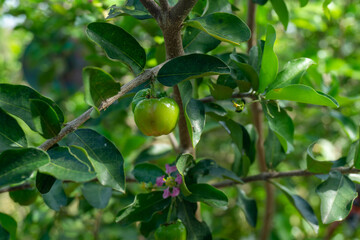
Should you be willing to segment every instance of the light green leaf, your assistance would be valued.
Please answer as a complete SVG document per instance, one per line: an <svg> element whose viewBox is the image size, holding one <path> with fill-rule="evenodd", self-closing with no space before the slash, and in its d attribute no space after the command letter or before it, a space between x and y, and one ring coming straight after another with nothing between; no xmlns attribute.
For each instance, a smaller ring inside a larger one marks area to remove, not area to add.
<svg viewBox="0 0 360 240"><path fill-rule="evenodd" d="M124 164L124 160L121 154L114 144L104 137L95 131L90 129L79 129L72 133L67 137L69 145L75 145L85 149L94 168L98 179L101 184L107 186L111 187L116 190L121 192L125 192L125 181Z"/></svg>
<svg viewBox="0 0 360 240"><path fill-rule="evenodd" d="M115 95L120 91L121 87L120 83L116 82L112 76L106 72L99 68L93 67L87 67L83 69L84 93L85 91L85 102L96 109L100 106L101 102L105 101L107 99Z"/></svg>
<svg viewBox="0 0 360 240"><path fill-rule="evenodd" d="M176 162L176 166L178 171L182 177L182 182L180 187L181 191L181 192L184 196L188 196L192 193L191 192L188 188L185 179L185 174L187 170L190 166L194 164L194 159L192 155L190 154L182 154L180 155L179 155Z"/></svg>
<svg viewBox="0 0 360 240"><path fill-rule="evenodd" d="M308 68L313 64L315 64L316 63L312 60L308 58L298 58L300 59L295 59L290 61L285 65L283 69L277 76L274 82L270 84L267 90L268 91L269 91L276 88L282 88L286 86L294 84L298 84Z"/></svg>
<svg viewBox="0 0 360 240"><path fill-rule="evenodd" d="M188 80L193 78L197 78L205 76L230 74L230 70L226 64L219 59L215 57L203 54L191 54L189 55L181 56L170 60L160 69L157 76L157 80L163 85L171 87L183 81Z"/></svg>
<svg viewBox="0 0 360 240"><path fill-rule="evenodd" d="M8 149L16 148L27 147L27 142L26 137L24 132L16 120L0 108L0 127L1 125L0 132L0 152L1 152Z"/></svg>
<svg viewBox="0 0 360 240"><path fill-rule="evenodd" d="M320 206L322 222L326 224L336 221L340 221L344 219L350 212L354 200L358 195L355 188L355 184L346 176L337 171L331 171L328 179L322 183L316 188L316 192L319 196L321 200L321 204Z"/></svg>
<svg viewBox="0 0 360 240"><path fill-rule="evenodd" d="M71 181L78 182L84 182L89 181L96 178L96 174L93 169L88 166L82 159L71 153L69 147L56 147L58 148L53 148L48 151L48 153L51 159L49 164L45 165L40 168L40 172L48 174L53 176L58 179ZM87 158L87 156L83 154L82 158ZM88 159L84 161L89 161Z"/></svg>
<svg viewBox="0 0 360 240"><path fill-rule="evenodd" d="M315 157L313 151L313 149L314 145L318 142L314 142L308 147L307 152L307 159L306 157L307 163L307 168L310 172L319 173L327 173L330 171L333 164L333 162L332 161L320 160Z"/></svg>
<svg viewBox="0 0 360 240"><path fill-rule="evenodd" d="M283 25L286 31L288 25L289 19L289 15L287 7L284 1L285 0L270 0L275 11Z"/></svg>
<svg viewBox="0 0 360 240"><path fill-rule="evenodd" d="M61 128L61 123L54 109L46 102L42 100L36 99L30 99L30 108L34 124L36 131L40 133L44 138L51 138L55 136L60 132Z"/></svg>
<svg viewBox="0 0 360 240"><path fill-rule="evenodd" d="M107 15L106 19L116 18L114 17L123 16L131 16L137 19L142 20L152 18L151 14L149 13L139 0L134 0L132 1L127 1L125 5L120 7L118 7L115 5L111 6L109 10L108 17Z"/></svg>
<svg viewBox="0 0 360 240"><path fill-rule="evenodd" d="M32 115L30 107L30 99L34 99L41 100L45 102L53 108L57 115L60 124L64 123L64 117L62 112L58 106L50 99L43 96L31 88L22 85L0 84L0 107L5 111L22 119L32 130L37 131L37 130L34 124Z"/></svg>
<svg viewBox="0 0 360 240"><path fill-rule="evenodd" d="M0 227L2 227L10 235L10 239L12 240L16 240L17 223L14 219L14 218L9 215L8 215L4 213L0 213ZM1 233L0 232L0 237L2 237Z"/></svg>
<svg viewBox="0 0 360 240"><path fill-rule="evenodd" d="M186 115L185 113L188 130L192 141L192 144L195 149L197 147L196 146L200 140L202 132L204 128L205 124L205 108L202 102L198 100L192 99L191 99L186 106Z"/></svg>
<svg viewBox="0 0 360 240"><path fill-rule="evenodd" d="M271 90L266 94L266 98L270 100L274 99L275 100L286 100L293 101L310 104L326 106L337 108L339 105L335 99L328 95L324 93L317 91L310 87L306 85L298 84L294 84L285 87Z"/></svg>
<svg viewBox="0 0 360 240"><path fill-rule="evenodd" d="M163 158L167 156L171 151L172 150L172 146L170 144L164 143L159 143L155 144L155 143L150 146L139 153L135 160L135 164L140 164L138 163L146 162L154 160L158 160Z"/></svg>
<svg viewBox="0 0 360 240"><path fill-rule="evenodd" d="M331 16L330 9L329 11L328 5L333 1L331 0L324 0L323 5L322 5L324 13L328 20L330 20Z"/></svg>
<svg viewBox="0 0 360 240"><path fill-rule="evenodd" d="M15 149L7 150L1 153L0 158L0 187L3 186L12 184L19 183L25 180L36 170L40 167L50 162L50 158L44 151L34 148L27 148L23 149Z"/></svg>
<svg viewBox="0 0 360 240"><path fill-rule="evenodd" d="M191 195L185 197L186 200L194 203L198 202L202 202L208 204L209 206L216 207L223 207L228 205L228 199L226 195L221 191L215 188L208 184L193 184L188 187L191 193Z"/></svg>
<svg viewBox="0 0 360 240"><path fill-rule="evenodd" d="M89 38L103 48L107 55L111 60L117 60L121 61L130 67L131 69L136 75L142 72L146 62L146 54L144 49L140 45L134 37L121 28L115 25L107 23L95 22L88 25L86 32Z"/></svg>
<svg viewBox="0 0 360 240"><path fill-rule="evenodd" d="M88 203L95 208L102 209L106 207L112 195L112 189L109 187L105 187L96 183L90 182L86 183L84 183L82 188L81 189L84 196Z"/></svg>
<svg viewBox="0 0 360 240"><path fill-rule="evenodd" d="M234 15L229 13L217 12L218 13L213 13L205 16L189 20L185 22L185 25L193 27L201 30L205 32L218 40L227 42L238 45L242 42L247 41L250 37L251 33L248 27L241 19Z"/></svg>
<svg viewBox="0 0 360 240"><path fill-rule="evenodd" d="M337 111L330 111L330 115L335 118L340 125L351 141L355 141L357 138L357 134L358 134L357 130L357 126L353 120L351 118L344 115L341 112Z"/></svg>
<svg viewBox="0 0 360 240"><path fill-rule="evenodd" d="M259 87L258 92L261 93L265 90L267 86L271 84L275 79L277 75L278 69L278 60L276 55L273 49L276 37L276 32L272 25L268 25L267 28L266 36L266 40L263 52L260 72L259 79Z"/></svg>

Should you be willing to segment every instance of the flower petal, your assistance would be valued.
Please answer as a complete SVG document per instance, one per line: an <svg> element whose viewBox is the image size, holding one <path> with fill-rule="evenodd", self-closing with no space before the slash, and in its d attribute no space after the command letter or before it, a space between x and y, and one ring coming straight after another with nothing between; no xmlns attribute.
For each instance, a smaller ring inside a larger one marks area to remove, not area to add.
<svg viewBox="0 0 360 240"><path fill-rule="evenodd" d="M178 196L180 192L180 189L176 187L175 186L172 190L171 196L174 197Z"/></svg>
<svg viewBox="0 0 360 240"><path fill-rule="evenodd" d="M177 169L175 165L173 166L171 166L168 164L165 165L166 171L166 173L170 175L171 173L177 171Z"/></svg>
<svg viewBox="0 0 360 240"><path fill-rule="evenodd" d="M164 190L163 197L165 199L169 197L170 195L171 197L171 194L169 188L168 188Z"/></svg>
<svg viewBox="0 0 360 240"><path fill-rule="evenodd" d="M175 180L178 185L181 185L182 183L182 176L179 174L178 173Z"/></svg>
<svg viewBox="0 0 360 240"><path fill-rule="evenodd" d="M156 185L160 187L161 185L162 187L165 182L164 179L165 175L161 176L156 178Z"/></svg>

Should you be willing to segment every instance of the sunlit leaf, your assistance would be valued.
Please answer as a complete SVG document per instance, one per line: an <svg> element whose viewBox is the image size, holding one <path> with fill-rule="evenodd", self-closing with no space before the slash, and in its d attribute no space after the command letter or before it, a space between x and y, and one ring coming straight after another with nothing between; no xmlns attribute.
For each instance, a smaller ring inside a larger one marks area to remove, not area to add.
<svg viewBox="0 0 360 240"><path fill-rule="evenodd" d="M9 149L23 147L27 147L27 142L26 137L24 132L16 120L0 108L0 127L1 125L0 132L0 152Z"/></svg>

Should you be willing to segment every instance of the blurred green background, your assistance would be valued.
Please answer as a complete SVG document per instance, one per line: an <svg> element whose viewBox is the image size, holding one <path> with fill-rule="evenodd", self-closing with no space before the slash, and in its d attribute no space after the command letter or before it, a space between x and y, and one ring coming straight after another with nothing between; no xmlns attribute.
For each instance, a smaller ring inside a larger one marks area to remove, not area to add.
<svg viewBox="0 0 360 240"><path fill-rule="evenodd" d="M358 126L360 122L360 5L358 1L346 0L334 0L329 6L330 18L325 17L321 0L312 0L302 9L298 1L286 1L290 16L290 21L286 32L269 3L258 7L256 17L258 39L263 38L268 22L276 27L277 35L275 51L278 56L280 69L291 59L303 57L310 58L316 62L304 77L303 82L336 98L342 107L335 109L284 102L280 103L288 108L295 125L295 149L276 167L277 172L305 168L306 148L315 141L319 140L314 151L326 160L335 160L347 155L352 142L358 138ZM88 108L84 100L81 71L83 67L90 65L100 67L114 76L117 81L125 83L134 78L126 67L120 63L108 60L101 49L86 38L85 29L90 22L105 21L111 5L123 5L126 1L69 0L65 1L11 0L0 0L0 83L23 84L28 85L57 102L65 114L66 121L70 121L78 116ZM126 196L114 193L108 206L102 210L92 209L83 198L77 184L67 183L63 186L69 198L69 205L58 212L49 209L39 196L32 206L24 207L12 202L7 193L0 194L0 211L12 215L18 222L18 239L141 239L135 225L124 227L114 223L115 216L121 208L132 202L134 194L143 191L142 187L129 182ZM145 137L136 128L129 108L130 98L124 98L112 106L98 118L89 120L85 125L96 130L114 142L125 158L127 172L131 171L135 162L145 158L161 165L174 161L176 157L166 137L154 138ZM236 201L237 191L235 187L224 189L230 200L228 209L214 209L202 204L202 218L209 224L215 239L255 239L262 225L261 221L264 208L265 193L261 182L240 186L246 193L257 200L259 215L257 227L253 229L247 223ZM319 235L315 234L284 195L277 191L275 213L271 239L323 239L331 227L321 225ZM165 51L160 29L153 19L141 21L128 16L108 20L123 28L134 36L147 51L147 68L165 61ZM222 166L230 168L237 156L226 131L208 117L206 129L198 146L197 158L207 157L215 160ZM283 179L279 181L310 202L318 217L320 200L315 193L315 187L321 180L316 177ZM359 214L353 214L335 229L331 239L360 239ZM235 15L246 21L247 1L231 0ZM23 123L30 146L38 146L45 140L34 133ZM251 112L246 108L241 114L233 113L235 119L244 125L251 124ZM209 53L214 55L233 51L233 45L222 43ZM198 82L198 97L210 95L207 79ZM232 111L230 101L218 101L227 110ZM251 166L249 175L259 173L256 164ZM245 42L236 51L246 53Z"/></svg>

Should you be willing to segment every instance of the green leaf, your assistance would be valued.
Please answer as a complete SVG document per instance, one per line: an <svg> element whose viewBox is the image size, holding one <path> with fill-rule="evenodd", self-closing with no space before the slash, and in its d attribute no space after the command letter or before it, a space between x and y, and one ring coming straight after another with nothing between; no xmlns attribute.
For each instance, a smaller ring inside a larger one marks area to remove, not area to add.
<svg viewBox="0 0 360 240"><path fill-rule="evenodd" d="M53 108L46 102L42 100L36 99L30 99L30 108L34 124L36 131L40 133L44 138L51 138L55 136L60 132L62 123L59 120L57 114Z"/></svg>
<svg viewBox="0 0 360 240"><path fill-rule="evenodd" d="M84 148L88 154L89 159L93 166L97 175L99 182L103 185L111 187L116 190L121 192L125 192L125 181L124 164L124 160L121 154L114 144L104 137L95 131L90 129L79 129L67 136L69 145L75 145Z"/></svg>
<svg viewBox="0 0 360 240"><path fill-rule="evenodd" d="M278 60L276 55L273 49L276 38L276 32L273 26L269 25L267 26L266 39L266 40L263 52L260 72L259 79L259 87L258 92L260 93L264 92L265 88L272 83L275 79L277 75L278 69Z"/></svg>
<svg viewBox="0 0 360 240"><path fill-rule="evenodd" d="M223 100L228 99L232 97L232 94L234 90L230 87L224 85L218 84L216 84L210 81L209 84L210 92L213 97L217 100Z"/></svg>
<svg viewBox="0 0 360 240"><path fill-rule="evenodd" d="M30 99L34 100L34 99L43 101L50 105L56 113L59 120L60 126L64 121L64 117L62 112L58 106L50 99L43 96L31 88L22 85L0 84L0 107L7 112L20 118L29 126L32 130L37 131L37 129L34 124L32 114L30 107Z"/></svg>
<svg viewBox="0 0 360 240"><path fill-rule="evenodd" d="M171 198L163 199L162 194L163 196L163 191L154 191L149 193L136 195L134 202L130 205L119 212L115 221L125 225L140 221L149 221L154 214L158 212L162 211L170 205Z"/></svg>
<svg viewBox="0 0 360 240"><path fill-rule="evenodd" d="M14 219L14 218L9 215L8 215L4 213L0 213L0 226L10 234L10 239L13 240L17 239L16 236L17 227L17 223ZM0 235L1 238L3 236L1 235Z"/></svg>
<svg viewBox="0 0 360 240"><path fill-rule="evenodd" d="M279 18L285 29L286 30L288 25L289 19L289 15L287 7L284 1L285 0L270 0L275 11Z"/></svg>
<svg viewBox="0 0 360 240"><path fill-rule="evenodd" d="M0 240L8 240L10 239L10 235L9 232L2 227L0 223Z"/></svg>
<svg viewBox="0 0 360 240"><path fill-rule="evenodd" d="M25 180L36 170L40 167L46 164L50 161L49 157L44 151L34 148L27 148L25 149L15 149L7 150L1 153L0 158L0 187L3 186L12 184L19 183Z"/></svg>
<svg viewBox="0 0 360 240"><path fill-rule="evenodd" d="M328 95L324 93L317 91L310 87L306 85L298 84L293 84L283 88L273 89L266 93L266 98L270 100L274 99L277 100L286 100L293 101L310 104L326 106L337 108L340 106L335 99Z"/></svg>
<svg viewBox="0 0 360 240"><path fill-rule="evenodd" d="M177 200L177 215L181 220L185 226L187 231L187 240L208 240L212 239L211 232L209 228L205 222L199 222L195 216L197 205L196 203L191 203L187 201L183 200Z"/></svg>
<svg viewBox="0 0 360 240"><path fill-rule="evenodd" d="M251 65L244 63L239 62L232 59L233 62L241 73L245 74L244 75L248 80L251 84L253 90L256 91L258 90L259 86L259 77L256 71Z"/></svg>
<svg viewBox="0 0 360 240"><path fill-rule="evenodd" d="M357 144L354 144L355 149L354 154L354 164L355 168L360 169L360 140L359 140L355 143Z"/></svg>
<svg viewBox="0 0 360 240"><path fill-rule="evenodd" d="M188 168L189 168L193 165L194 161L193 156L190 154L182 154L180 155L179 155L176 161L176 166L178 171L182 177L182 183L180 187L181 191L181 192L184 196L188 196L192 193L191 192L188 188L186 183L185 174Z"/></svg>
<svg viewBox="0 0 360 240"><path fill-rule="evenodd" d="M193 168L189 169L187 176L188 176L195 179L194 180L190 182L196 183L199 178L204 176L219 177L225 178L228 179L235 181L242 184L242 180L233 172L224 168L219 166L214 160L206 159L198 161L196 164Z"/></svg>
<svg viewBox="0 0 360 240"><path fill-rule="evenodd" d="M0 152L1 152L8 149L16 148L27 147L27 142L26 137L24 132L16 120L0 108L0 127L1 125L0 132Z"/></svg>
<svg viewBox="0 0 360 240"><path fill-rule="evenodd" d="M78 182L84 182L89 181L96 178L96 174L93 169L89 167L86 163L84 163L82 159L75 155L71 153L69 147L56 147L58 148L53 148L48 151L48 153L51 159L49 164L45 165L40 168L40 172L48 174L53 176L58 179L63 180ZM81 158L88 158L85 154Z"/></svg>
<svg viewBox="0 0 360 240"><path fill-rule="evenodd" d="M238 188L238 195L236 203L242 210L244 212L246 219L250 226L251 226L255 228L256 226L258 213L256 201L253 199L247 197L244 191Z"/></svg>
<svg viewBox="0 0 360 240"><path fill-rule="evenodd" d="M314 212L314 211L308 202L300 196L296 194L294 194L288 189L284 186L272 181L271 183L273 184L279 189L283 192L290 202L310 225L314 230L317 234L319 229L319 225L318 220Z"/></svg>
<svg viewBox="0 0 360 240"><path fill-rule="evenodd" d="M321 200L321 204L320 206L322 222L326 224L336 221L340 221L344 219L350 212L354 200L358 195L355 188L355 184L346 176L337 171L331 171L328 179L322 183L316 188L316 192L319 196Z"/></svg>
<svg viewBox="0 0 360 240"><path fill-rule="evenodd" d="M136 165L133 170L132 173L137 181L140 182L144 182L146 183L151 182L152 184L156 184L156 181L157 177L165 175L165 172L160 168L153 164L147 163L142 163Z"/></svg>
<svg viewBox="0 0 360 240"><path fill-rule="evenodd" d="M252 0L252 2L260 5L265 5L266 4L268 0Z"/></svg>
<svg viewBox="0 0 360 240"><path fill-rule="evenodd" d="M206 15L217 12L223 12L230 13L232 12L231 5L228 0L208 0L205 8L206 12L204 15Z"/></svg>
<svg viewBox="0 0 360 240"><path fill-rule="evenodd" d="M243 130L242 125L236 122L231 119L227 119L227 120L218 122L225 128L225 129L230 135L233 141L240 151L242 151L243 147Z"/></svg>
<svg viewBox="0 0 360 240"><path fill-rule="evenodd" d="M56 180L54 177L46 174L44 174L38 171L36 175L36 187L41 194L43 194L48 193L51 189Z"/></svg>
<svg viewBox="0 0 360 240"><path fill-rule="evenodd" d="M330 20L331 16L330 9L329 11L328 5L333 1L331 0L324 0L323 5L322 5L324 13L328 20Z"/></svg>
<svg viewBox="0 0 360 240"><path fill-rule="evenodd" d="M42 195L43 199L47 206L53 210L58 211L60 211L61 207L62 207L66 206L68 201L63 188L62 186L62 182L60 180L56 180L55 182L48 193Z"/></svg>
<svg viewBox="0 0 360 240"><path fill-rule="evenodd" d="M95 22L88 25L86 32L89 38L103 48L107 55L111 60L117 60L121 61L130 67L130 68L136 75L142 72L146 62L146 55L145 51L136 40L134 37L121 28L115 25L107 23Z"/></svg>
<svg viewBox="0 0 360 240"><path fill-rule="evenodd" d="M307 167L308 171L316 173L326 173L330 172L333 162L332 161L320 160L315 157L313 151L313 149L314 145L318 142L314 142L308 147L307 152L307 159L306 157L307 163Z"/></svg>
<svg viewBox="0 0 360 240"><path fill-rule="evenodd" d="M90 182L86 183L84 183L81 189L84 196L88 203L95 208L102 209L106 207L112 195L112 189L109 187L105 187L96 183Z"/></svg>
<svg viewBox="0 0 360 240"><path fill-rule="evenodd" d="M189 27L186 28L183 38L183 46L185 53L206 53L216 48L216 47L222 42L217 39L198 29L189 26Z"/></svg>
<svg viewBox="0 0 360 240"><path fill-rule="evenodd" d="M140 163L145 162L162 159L163 158L169 154L172 150L172 146L169 144L163 143L159 143L157 144L153 144L139 153L135 160L135 164L139 164Z"/></svg>
<svg viewBox="0 0 360 240"><path fill-rule="evenodd" d="M223 207L228 205L228 199L226 195L221 191L215 188L208 184L193 184L188 187L191 193L191 195L185 197L186 200L190 202L196 203L197 202L202 202L208 204L209 206L216 207Z"/></svg>
<svg viewBox="0 0 360 240"><path fill-rule="evenodd" d="M152 17L148 11L146 9L141 3L139 0L134 0L132 1L127 1L126 5L124 6L118 7L115 5L111 6L109 10L108 16L105 18L107 19L116 18L114 17L123 16L131 16L137 19L142 20L148 19Z"/></svg>
<svg viewBox="0 0 360 240"><path fill-rule="evenodd" d="M276 136L273 131L269 130L268 135L266 139L264 144L265 152L265 158L268 168L273 169L286 158L286 155L282 147L280 142Z"/></svg>
<svg viewBox="0 0 360 240"><path fill-rule="evenodd" d="M247 41L250 37L251 33L248 27L241 19L234 15L229 13L225 13L217 12L218 13L213 13L205 16L189 20L185 22L185 25L202 30L213 37L221 41L228 42L232 44L240 45L241 42Z"/></svg>
<svg viewBox="0 0 360 240"><path fill-rule="evenodd" d="M290 61L285 65L283 69L277 76L274 82L273 82L269 85L267 90L269 91L276 88L281 88L294 84L298 84L300 81L302 77L310 66L315 63L314 61L308 58L298 58L300 59L295 59Z"/></svg>
<svg viewBox="0 0 360 240"><path fill-rule="evenodd" d="M299 0L300 4L300 7L304 7L308 4L309 0Z"/></svg>
<svg viewBox="0 0 360 240"><path fill-rule="evenodd" d="M204 128L205 124L205 108L202 102L198 100L192 99L191 99L186 106L186 111L185 113L188 130L191 138L193 147L196 148L196 146L200 140L202 132Z"/></svg>
<svg viewBox="0 0 360 240"><path fill-rule="evenodd" d="M166 63L164 65L159 71L157 77L158 81L163 85L171 87L183 81L191 79L196 78L213 75L219 75L230 74L230 70L226 64L219 59L215 57L203 54L192 54L188 55L182 56L172 59Z"/></svg>
<svg viewBox="0 0 360 240"><path fill-rule="evenodd" d="M336 111L330 111L330 115L335 118L340 125L351 141L355 141L357 138L357 134L358 134L357 130L357 126L353 120L351 118L344 115L340 112Z"/></svg>
<svg viewBox="0 0 360 240"><path fill-rule="evenodd" d="M204 104L205 108L205 113L211 115L209 116L213 116L215 115L223 117L227 115L227 111L221 106L215 103L211 102Z"/></svg>
<svg viewBox="0 0 360 240"><path fill-rule="evenodd" d="M83 69L84 93L85 91L85 102L96 109L99 107L102 102L115 95L120 91L121 87L120 83L116 82L112 76L106 72L99 68L95 67L87 67Z"/></svg>
<svg viewBox="0 0 360 240"><path fill-rule="evenodd" d="M266 104L262 104L264 114L268 122L270 129L275 133L279 140L283 148L286 153L292 151L293 147L294 130L294 126L291 118L290 118L285 110L281 108L277 109L279 108L270 103Z"/></svg>

